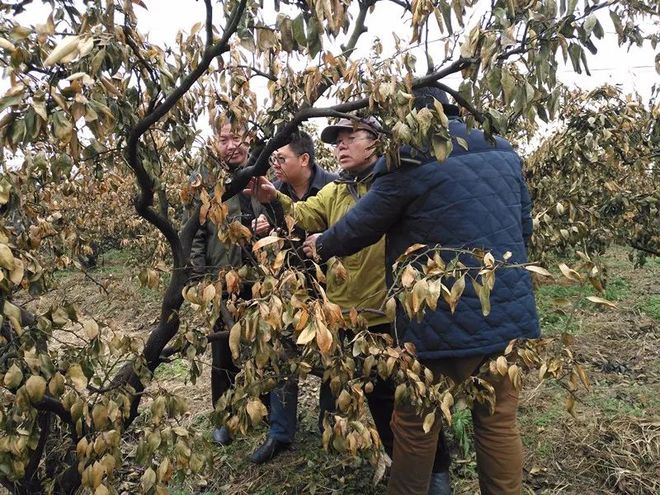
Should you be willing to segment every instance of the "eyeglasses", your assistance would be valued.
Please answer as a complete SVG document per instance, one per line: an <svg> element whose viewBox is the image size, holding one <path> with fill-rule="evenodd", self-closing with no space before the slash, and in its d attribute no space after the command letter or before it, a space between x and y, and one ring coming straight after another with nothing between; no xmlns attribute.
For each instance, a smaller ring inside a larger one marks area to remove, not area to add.
<svg viewBox="0 0 660 495"><path fill-rule="evenodd" d="M339 147L341 144L345 144L347 146L352 144L358 141L375 141L375 138L371 137L359 136L349 136L342 138L337 138L334 144L335 147Z"/></svg>
<svg viewBox="0 0 660 495"><path fill-rule="evenodd" d="M280 166L286 163L291 157L288 157L284 155L274 155L274 154L270 156L269 160L272 165L278 164ZM298 157L302 156L302 154L297 154L294 156Z"/></svg>

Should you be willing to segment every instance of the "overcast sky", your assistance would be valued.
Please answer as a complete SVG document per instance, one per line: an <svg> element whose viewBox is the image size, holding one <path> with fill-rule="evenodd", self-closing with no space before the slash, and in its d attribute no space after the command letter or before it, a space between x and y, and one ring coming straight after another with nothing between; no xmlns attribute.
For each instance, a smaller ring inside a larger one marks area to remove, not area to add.
<svg viewBox="0 0 660 495"><path fill-rule="evenodd" d="M575 74L570 63L560 70L559 78L562 82L584 88L592 88L605 83L618 84L627 92L638 92L647 100L651 93L652 84L660 82L660 77L654 69L654 52L648 43L644 48L633 47L629 49L619 47L609 15L606 12L598 15L606 33L605 39L597 41L598 54L589 56L588 61L592 76ZM188 30L194 24L204 19L204 6L202 1L182 0L144 0L149 10L136 7L142 32L148 32L152 41L172 43L177 29ZM378 2L374 12L367 19L368 32L360 39L360 45L363 55L368 53L376 36L380 38L385 48L385 53L393 47L391 32L396 32L402 39L409 39L409 25L401 16L401 8L390 2ZM418 56L420 63L420 72L424 72L424 56L420 49ZM461 80L459 74L447 79L458 84ZM490 2L481 2L482 5L490 5ZM269 5L271 0L265 0L265 5ZM480 16L478 11L474 17Z"/></svg>
<svg viewBox="0 0 660 495"><path fill-rule="evenodd" d="M588 61L592 76L575 74L570 63L560 69L559 79L566 84L588 89L607 83L620 85L626 92L639 92L646 102L651 94L652 85L660 81L654 67L654 52L648 44L642 48L633 47L629 49L618 47L614 30L607 12L599 14L606 36L596 44L599 50L596 55L589 55ZM138 24L141 32L147 33L152 42L173 45L177 30L189 31L194 24L204 20L205 14L203 1L196 0L144 0L149 10L134 6L139 19ZM393 51L393 31L404 40L410 39L410 25L407 19L402 17L402 9L391 2L379 2L367 21L368 32L361 37L357 54L369 54L374 38L379 37L383 45L385 57ZM49 11L47 6L30 10L19 18L19 22L26 25L45 22ZM255 89L259 96L259 103L263 103L268 93L257 86L265 84L263 78L255 78ZM425 73L425 58L421 48L416 51L420 74ZM475 10L471 20L475 23L491 2L481 1L481 9ZM460 74L456 74L443 81L457 87L461 80ZM8 88L7 80L0 80L0 95ZM222 23L221 16L217 12L214 21L217 26ZM265 0L265 6L272 6L272 0ZM273 9L272 15L267 14L273 21L276 14ZM431 33L430 39L437 38L437 34ZM438 49L442 49L442 44L437 42Z"/></svg>

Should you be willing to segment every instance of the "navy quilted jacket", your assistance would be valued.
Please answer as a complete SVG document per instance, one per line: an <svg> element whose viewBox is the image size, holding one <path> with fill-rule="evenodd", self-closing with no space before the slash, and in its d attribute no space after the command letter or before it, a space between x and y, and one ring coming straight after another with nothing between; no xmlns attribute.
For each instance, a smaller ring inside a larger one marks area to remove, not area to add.
<svg viewBox="0 0 660 495"><path fill-rule="evenodd" d="M512 252L511 263L527 262L526 242L532 231L529 196L521 171L521 161L508 142L498 137L495 146L486 141L482 132L475 130L468 133L465 124L454 118L449 125L451 136L464 138L469 146L467 151L454 140L453 153L441 164L431 158L412 158L402 149L402 166L389 172L382 158L375 167L376 177L371 189L343 218L324 233L317 241L318 252L323 259L351 254L376 241L386 233L386 271L388 284L392 283L391 265L413 243L439 244L445 247L487 249L499 260L506 251ZM479 300L469 281L453 316L442 297L435 312L428 309L422 322L406 320L401 314L396 324L398 340L415 343L420 359L477 356L502 351L512 338L538 338L539 329L534 296L529 273L523 269L497 270L495 284L491 294L491 313L483 317Z"/></svg>

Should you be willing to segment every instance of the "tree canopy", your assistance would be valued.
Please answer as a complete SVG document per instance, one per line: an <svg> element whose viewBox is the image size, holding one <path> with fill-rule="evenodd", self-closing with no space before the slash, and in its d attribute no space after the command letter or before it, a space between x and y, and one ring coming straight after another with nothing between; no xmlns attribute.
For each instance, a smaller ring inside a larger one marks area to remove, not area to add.
<svg viewBox="0 0 660 495"><path fill-rule="evenodd" d="M107 0L55 1L19 0L0 3L0 61L11 88L0 99L0 141L4 169L0 184L0 294L1 302L0 371L3 407L0 411L0 483L18 493L73 492L81 486L98 494L115 493L120 465L128 461L121 449L121 438L146 408L150 421L136 436L136 462L142 465L141 491L162 493L173 478L201 472L207 461L191 448L197 437L176 422L186 409L185 399L163 390L148 390L154 369L176 353L192 360L191 380L201 372L195 361L212 339L227 338L244 368L236 389L222 398L215 412L234 429L245 430L266 414L256 397L273 386L284 364L301 376L311 372L327 374L341 412L323 435L326 447L353 453L378 447L377 435L356 419L364 412L364 391L374 375L397 377L397 400L412 400L432 423L436 404L448 419L455 397L489 401L482 383L433 385L409 347L397 348L387 339L360 332L347 347L336 336L342 326L364 327L357 310L344 315L300 269L285 263L286 237L268 237L254 244L250 266L227 269L215 280L193 281L190 260L192 238L203 220L217 223L227 241L245 245L253 233L225 221L224 201L241 191L251 177L267 173L270 157L304 121L352 116L355 112L378 116L389 139L382 151L395 167L399 145L427 146L441 162L458 143L449 136L444 108L413 110L412 89L435 85L455 98L467 123L494 136L562 119L558 132L529 157L528 175L537 203L535 248L542 251L566 247L591 250L620 239L657 254L657 191L658 109L609 88L588 95L566 96L557 75L565 63L577 72L589 72L589 60L608 29L614 29L619 45L658 45L660 6L655 0L493 0L394 0L410 29L407 37L395 40L395 53L385 55L378 39L365 57L356 54L368 17L386 0L251 1L204 2L206 16L188 31L178 33L174 46L155 45L140 29L135 9L157 8L156 2ZM85 270L81 257L91 255L97 243L133 243L151 255L136 277L155 287L166 273L160 317L144 341L110 329L94 318L93 309L62 305L42 314L31 314L22 303L26 294L48 290L53 271L73 266ZM479 284L485 313L497 269L514 269L486 253L475 253L482 275L470 281L459 255L448 265L434 256L436 248L416 246L408 255L429 260L421 270L401 260L399 283L392 293L413 316L441 298L458 305L464 283ZM509 376L518 386L526 369L567 380L571 392L589 381L561 340L513 344L484 370ZM249 128L253 149L246 166L232 173L218 160L199 127L202 116L215 128L226 122ZM208 328L192 328L181 318L186 307L207 318ZM22 14L47 6L42 24L21 24ZM252 300L240 300L236 287L245 278L255 283ZM252 80L266 81L268 105L258 106ZM227 332L208 334L216 318L226 318ZM425 46L424 71L409 48ZM587 255L582 267L592 279L595 265ZM193 182L188 180L193 170L209 172ZM580 270L567 269L566 277L581 280ZM446 84L452 74L461 76L460 86ZM440 41L430 45L429 33L436 33Z"/></svg>

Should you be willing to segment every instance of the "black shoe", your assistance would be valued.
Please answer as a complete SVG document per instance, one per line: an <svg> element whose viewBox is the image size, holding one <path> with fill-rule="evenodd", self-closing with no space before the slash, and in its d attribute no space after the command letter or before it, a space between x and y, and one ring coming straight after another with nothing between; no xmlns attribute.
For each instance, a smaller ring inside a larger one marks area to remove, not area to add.
<svg viewBox="0 0 660 495"><path fill-rule="evenodd" d="M428 495L452 495L449 473L448 471L432 473L431 477L431 481L429 487Z"/></svg>
<svg viewBox="0 0 660 495"><path fill-rule="evenodd" d="M268 436L264 443L255 450L250 457L250 461L256 464L262 464L272 459L281 452L290 449L291 443L277 440Z"/></svg>
<svg viewBox="0 0 660 495"><path fill-rule="evenodd" d="M214 429L212 433L212 441L219 445L226 446L232 443L232 439L229 431L226 426L222 426L222 427Z"/></svg>

